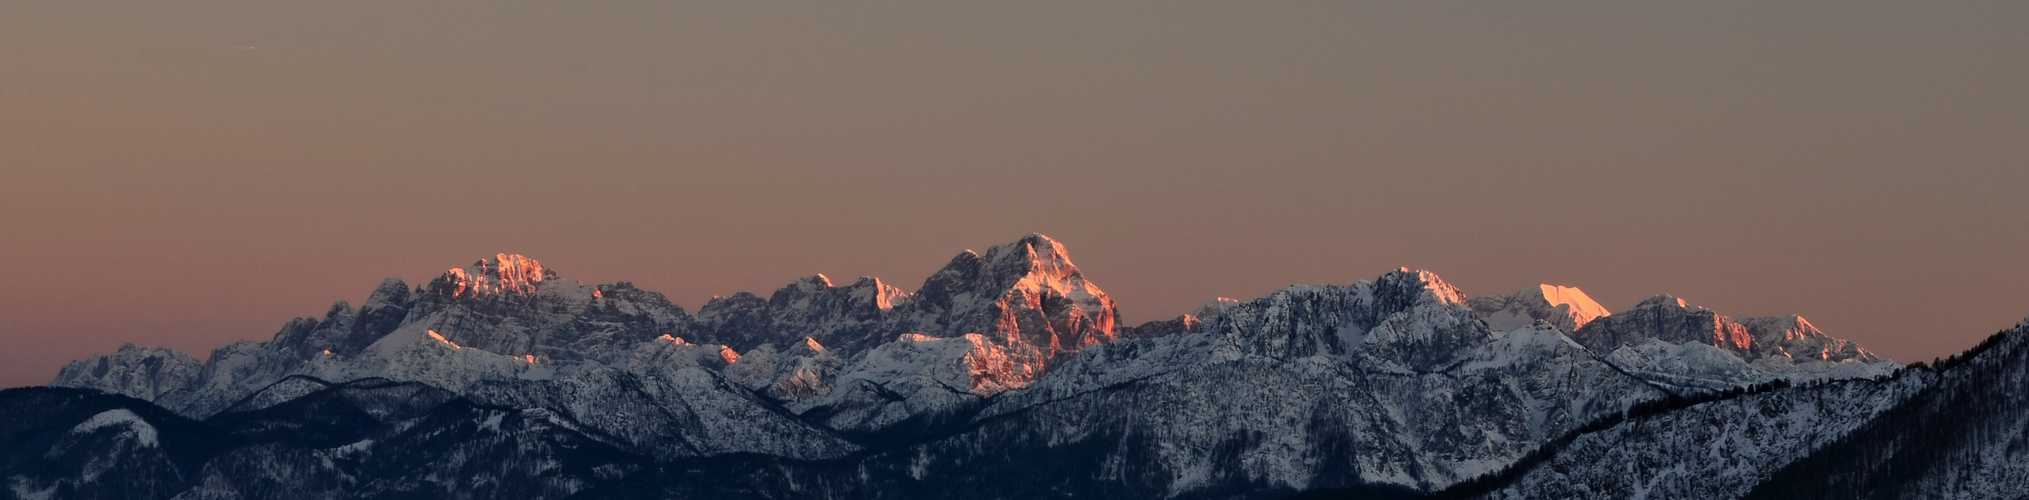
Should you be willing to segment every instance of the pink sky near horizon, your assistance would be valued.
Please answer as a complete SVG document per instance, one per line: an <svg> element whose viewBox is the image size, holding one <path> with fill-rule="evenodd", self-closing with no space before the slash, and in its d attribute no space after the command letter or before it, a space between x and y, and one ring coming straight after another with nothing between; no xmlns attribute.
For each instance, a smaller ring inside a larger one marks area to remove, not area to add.
<svg viewBox="0 0 2029 500"><path fill-rule="evenodd" d="M580 282L632 281L693 310L712 295L770 291L802 275L877 276L910 290L955 254L1042 232L1064 242L1085 274L1115 297L1129 323L1175 316L1215 296L1254 298L1293 283L1351 283L1403 266L1432 270L1471 294L1511 292L1539 283L1577 286L1615 312L1660 292L1734 316L1801 314L1828 332L1905 363L1955 353L2029 315L2029 91L2029 5L1719 2L1690 5L1626 5L1606 2L1342 4L1106 3L775 5L716 3L562 5L510 2L283 4L248 2L131 3L0 4L0 256L12 278L0 286L0 387L46 383L64 363L135 341L199 354L236 339L266 340L290 317L319 315L337 298L357 303L387 275L417 284L496 252L523 253Z"/></svg>

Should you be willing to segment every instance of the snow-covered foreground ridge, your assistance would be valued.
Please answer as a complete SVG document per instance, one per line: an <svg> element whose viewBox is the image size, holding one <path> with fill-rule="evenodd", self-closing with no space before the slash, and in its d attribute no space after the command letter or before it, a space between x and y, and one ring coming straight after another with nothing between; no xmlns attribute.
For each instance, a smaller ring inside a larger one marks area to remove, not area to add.
<svg viewBox="0 0 2029 500"><path fill-rule="evenodd" d="M1041 234L979 252L963 251L911 293L870 277L841 285L822 275L799 279L765 297L744 292L711 300L694 313L628 283L581 285L528 257L504 254L449 271L420 287L388 278L358 308L340 300L321 318L294 319L268 342L237 342L216 349L205 363L173 350L131 345L66 366L50 385L131 396L158 410L116 415L133 425L81 425L105 408L63 426L74 439L111 439L98 429L147 429L147 448L60 442L51 451L148 464L149 481L109 483L98 469L3 469L20 497L61 488L130 497L261 498L283 490L330 497L402 495L496 497L512 482L525 497L752 494L770 497L1034 497L1066 492L1141 497L1268 497L1329 487L1428 493L1511 468L1605 419L1667 401L1730 396L1743 388L1881 382L1901 368L1796 317L1734 318L1663 295L1611 314L1577 288L1550 285L1470 298L1431 272L1401 269L1349 285L1298 285L1252 300L1215 299L1190 315L1132 326L1118 324L1115 302L1073 264L1064 245ZM169 433L220 433L208 449L179 451ZM64 392L72 405L119 405ZM417 471L399 465L425 459L443 470Z"/></svg>

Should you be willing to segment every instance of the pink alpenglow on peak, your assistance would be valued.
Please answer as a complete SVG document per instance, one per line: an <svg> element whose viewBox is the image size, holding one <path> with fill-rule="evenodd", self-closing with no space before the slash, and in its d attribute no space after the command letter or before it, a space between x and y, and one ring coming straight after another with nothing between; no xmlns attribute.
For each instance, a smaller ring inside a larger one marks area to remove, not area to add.
<svg viewBox="0 0 2029 500"><path fill-rule="evenodd" d="M1113 299L1090 282L1071 260L1071 256L1059 242L1041 234L1031 234L1029 238L988 249L983 259L995 268L1028 268L1003 299L1007 301L1024 301L1018 305L1011 303L1009 309L1043 311L1045 297L1064 297L1078 311L1069 317L1051 317L1047 323L1053 323L1053 335L1042 341L1040 348L1048 347L1051 352L1072 352L1110 341L1116 337L1116 306ZM1018 315L1003 315L999 327L1004 331L1024 331Z"/></svg>
<svg viewBox="0 0 2029 500"><path fill-rule="evenodd" d="M1539 289L1545 301L1552 306L1567 306L1577 327L1581 327L1597 318L1607 316L1612 313L1595 301L1579 288L1554 285L1542 284Z"/></svg>
<svg viewBox="0 0 2029 500"><path fill-rule="evenodd" d="M1466 304L1468 299L1461 290L1445 281L1432 271L1400 267L1395 271L1384 275L1377 280L1379 283L1419 288L1428 293L1432 298L1441 303L1452 304Z"/></svg>
<svg viewBox="0 0 2029 500"><path fill-rule="evenodd" d="M453 296L478 296L502 294L517 294L524 295L534 293L538 284L554 275L545 270L540 262L522 255L501 253L492 259L482 260L465 268L452 268L443 276L454 284Z"/></svg>
<svg viewBox="0 0 2029 500"><path fill-rule="evenodd" d="M1610 312L1577 287L1541 284L1510 294L1494 294L1477 296L1470 299L1469 304L1495 331L1508 331L1531 326L1541 321L1567 333L1572 333L1596 320L1610 316Z"/></svg>
<svg viewBox="0 0 2029 500"><path fill-rule="evenodd" d="M1041 234L1032 234L1017 241L992 247L983 252L968 250L956 255L949 264L926 279L924 285L895 308L883 327L889 331L920 333L923 337L904 337L886 353L898 356L926 356L977 368L979 373L963 377L974 381L991 380L987 392L1019 387L1038 376L1047 367L1089 347L1109 343L1120 337L1115 302L1081 273L1062 244Z"/></svg>

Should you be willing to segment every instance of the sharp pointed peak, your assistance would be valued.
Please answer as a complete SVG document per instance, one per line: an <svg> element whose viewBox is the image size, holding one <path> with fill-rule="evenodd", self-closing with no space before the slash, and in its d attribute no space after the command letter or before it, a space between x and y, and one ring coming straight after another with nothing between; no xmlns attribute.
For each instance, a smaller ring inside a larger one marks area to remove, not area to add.
<svg viewBox="0 0 2029 500"><path fill-rule="evenodd" d="M1432 296L1441 301L1452 303L1465 303L1466 297L1459 289L1444 280L1434 272L1406 267L1401 267L1384 274L1372 282L1375 286L1406 290L1417 289L1427 290Z"/></svg>
<svg viewBox="0 0 2029 500"><path fill-rule="evenodd" d="M1040 273L1056 280L1077 277L1081 275L1076 265L1072 263L1064 246L1055 240L1039 233L1033 233L1016 241L992 246L984 253L969 249L956 255L946 266L928 280L925 285L938 280L940 276L964 276L966 280L983 278L999 282L1004 281L1010 284L1027 276Z"/></svg>
<svg viewBox="0 0 2029 500"><path fill-rule="evenodd" d="M398 277L387 277L368 296L367 301L361 305L361 310L377 309L400 303L405 303L412 293L407 284Z"/></svg>
<svg viewBox="0 0 2029 500"><path fill-rule="evenodd" d="M326 319L334 318L339 316L352 314L354 311L349 302L344 299L337 299L328 309L326 315Z"/></svg>
<svg viewBox="0 0 2029 500"><path fill-rule="evenodd" d="M1026 250L1038 255L1049 254L1060 254L1064 253L1063 245L1059 241L1041 233L1031 233L1012 242L995 245L988 250L988 255L994 254L998 251Z"/></svg>
<svg viewBox="0 0 2029 500"><path fill-rule="evenodd" d="M997 267L1021 267L1025 266L1031 270L1046 270L1053 273L1066 275L1076 273L1076 265L1072 262L1064 245L1053 239L1040 233L1032 233L1016 241L991 247L982 258L990 265Z"/></svg>
<svg viewBox="0 0 2029 500"><path fill-rule="evenodd" d="M1582 290L1576 287L1547 284L1540 284L1533 289L1547 303L1553 307L1566 306L1574 318L1574 328L1583 326L1593 320L1602 317L1610 316L1611 312L1592 298Z"/></svg>
<svg viewBox="0 0 2029 500"><path fill-rule="evenodd" d="M383 279L381 283L376 286L375 292L379 292L384 290L392 292L395 291L406 291L408 286L404 280L398 277L390 276Z"/></svg>
<svg viewBox="0 0 2029 500"><path fill-rule="evenodd" d="M888 310L906 301L909 293L886 283L877 278L862 276L853 283L845 287L856 299L870 302L877 308L881 310Z"/></svg>

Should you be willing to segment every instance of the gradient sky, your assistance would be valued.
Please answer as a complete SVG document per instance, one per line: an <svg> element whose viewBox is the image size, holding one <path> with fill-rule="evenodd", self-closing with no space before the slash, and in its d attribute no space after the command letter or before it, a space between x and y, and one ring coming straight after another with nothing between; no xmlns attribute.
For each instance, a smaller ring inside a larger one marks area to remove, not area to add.
<svg viewBox="0 0 2029 500"><path fill-rule="evenodd" d="M1255 297L1292 283L1351 283L1402 266L1434 270L1469 293L1508 292L1541 282L1580 286L1615 311L1662 291L1732 315L1803 314L1828 331L1905 362L1953 353L2029 314L2029 3L2016 2L1169 2L535 3L492 2L0 3L0 304L0 387L45 383L64 362L133 341L205 353L232 339L268 340L287 318L321 314L335 298L358 302L386 275L418 283L496 252L523 252L580 282L634 281L693 310L712 295L771 290L801 275L879 276L910 289L956 253L1042 232L1062 240L1089 277L1116 297L1130 322L1175 316L1214 296Z"/></svg>

